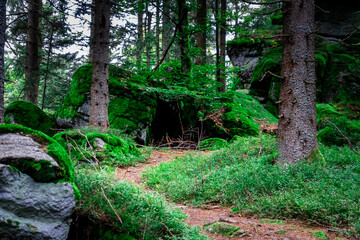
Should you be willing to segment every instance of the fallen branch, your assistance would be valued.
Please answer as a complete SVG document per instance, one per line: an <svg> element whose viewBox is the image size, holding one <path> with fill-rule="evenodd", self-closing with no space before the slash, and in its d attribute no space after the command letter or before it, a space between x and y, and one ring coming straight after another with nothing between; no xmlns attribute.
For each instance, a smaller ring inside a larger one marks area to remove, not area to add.
<svg viewBox="0 0 360 240"><path fill-rule="evenodd" d="M337 126L337 125L330 121L331 120L326 119L325 122L327 122L334 126L336 129L343 137L348 143L349 146L352 151L359 155L360 155L355 149L352 144L351 142L342 132Z"/></svg>
<svg viewBox="0 0 360 240"><path fill-rule="evenodd" d="M109 204L112 210L113 210L121 224L123 224L123 223L120 217L115 210L112 205L110 201L107 197L105 193L103 188L101 186L101 188L103 195Z"/></svg>
<svg viewBox="0 0 360 240"><path fill-rule="evenodd" d="M268 5L280 3L286 2L290 2L292 1L286 0L281 0L269 2L254 2L247 0L242 0L243 2L256 5Z"/></svg>

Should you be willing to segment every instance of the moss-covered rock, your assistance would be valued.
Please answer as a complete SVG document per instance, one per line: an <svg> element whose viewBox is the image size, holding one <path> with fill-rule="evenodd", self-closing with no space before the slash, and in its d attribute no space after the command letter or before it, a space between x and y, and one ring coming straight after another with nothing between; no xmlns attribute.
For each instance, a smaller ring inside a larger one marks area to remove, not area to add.
<svg viewBox="0 0 360 240"><path fill-rule="evenodd" d="M52 129L54 127L54 123L50 117L38 107L32 103L25 101L19 100L13 102L9 104L5 111L5 122L9 124L19 124L29 128L41 131L51 137L54 133Z"/></svg>
<svg viewBox="0 0 360 240"><path fill-rule="evenodd" d="M348 45L317 41L315 59L316 69L317 101L322 102L336 102L353 103L357 101L360 94L360 63L356 52ZM280 83L280 79L271 74L265 74L269 72L280 75L281 68L282 48L280 47L271 48L262 55L263 56L255 67L252 76L250 94L254 96L265 104L266 108L277 116L277 110L276 103L279 99Z"/></svg>
<svg viewBox="0 0 360 240"><path fill-rule="evenodd" d="M235 91L229 91L228 93L224 94L219 106L215 111L207 113L205 118L205 122L209 128L216 132L216 135L226 139L230 139L236 135L242 136L255 135L259 133L259 124L266 123L276 123L277 119L269 112L256 100L249 95Z"/></svg>
<svg viewBox="0 0 360 240"><path fill-rule="evenodd" d="M226 237L230 237L234 235L240 228L235 226L228 223L222 222L216 222L214 223L208 224L203 227L205 231L215 234L221 235Z"/></svg>
<svg viewBox="0 0 360 240"><path fill-rule="evenodd" d="M56 181L62 181L69 182L73 184L75 196L78 198L80 197L79 193L74 183L75 179L74 170L74 165L70 159L68 154L62 146L56 141L52 138L39 131L34 130L29 128L17 125L8 124L0 125L0 134L13 133L17 133L28 136L34 139L37 143L41 144L43 150L51 157L56 161L59 166L61 170L57 172ZM41 170L42 164L36 164L31 166L24 165L25 169L31 168L35 173ZM15 167L21 171L23 166L18 165L13 167ZM26 172L31 173L31 170Z"/></svg>
<svg viewBox="0 0 360 240"><path fill-rule="evenodd" d="M88 162L97 164L101 164L121 166L131 165L138 161L145 161L145 159L135 145L133 141L123 139L118 136L111 134L98 132L101 130L99 129L76 129L55 134L54 137L70 154L71 158L76 162Z"/></svg>
<svg viewBox="0 0 360 240"><path fill-rule="evenodd" d="M130 78L131 74L121 69L111 65L109 68L109 90L110 94L109 111L109 121L111 127L125 130L128 133L138 136L141 141L146 141L146 133L155 113L156 105L156 99L154 93L144 91L146 87L144 84L139 84ZM74 73L69 92L61 105L57 110L55 116L59 125L65 127L78 127L87 126L90 112L90 94L92 70L92 65L88 64L81 67Z"/></svg>
<svg viewBox="0 0 360 240"><path fill-rule="evenodd" d="M317 115L318 135L318 139L323 143L329 145L338 145L342 146L350 143L355 147L360 147L360 114L351 110L345 105L340 105L337 107L333 105L327 104L317 104Z"/></svg>
<svg viewBox="0 0 360 240"><path fill-rule="evenodd" d="M211 92L207 93L195 91L183 86L168 86L162 82L153 82L153 87L137 81L137 77L128 77L119 69L112 66L110 72L109 90L112 97L109 104L109 119L111 127L124 130L128 134L135 135L140 142L146 142L150 138L160 141L165 135L172 139L188 135L188 139L197 141L199 135L194 131L205 131L208 137L219 137L230 139L235 135L254 135L258 133L259 127L258 122L264 121L268 123L276 122L275 118L250 96L236 91L230 91L226 94ZM56 111L57 123L63 126L74 127L84 126L88 124L88 120L90 108L90 100L89 95L92 69L91 65L85 65L75 72L69 93L60 108Z"/></svg>

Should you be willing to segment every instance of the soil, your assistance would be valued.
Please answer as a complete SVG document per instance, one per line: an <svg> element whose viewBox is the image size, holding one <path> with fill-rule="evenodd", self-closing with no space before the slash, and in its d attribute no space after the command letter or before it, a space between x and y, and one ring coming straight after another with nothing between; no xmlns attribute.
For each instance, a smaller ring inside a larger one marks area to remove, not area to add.
<svg viewBox="0 0 360 240"><path fill-rule="evenodd" d="M187 206L189 205L174 204L178 208L183 209L184 213L189 216L186 221L188 224L201 227L203 233L207 235L211 239L217 240L238 239L270 240L302 240L331 239L342 240L347 238L337 236L336 232L324 226L312 225L294 220L284 220L277 224L277 220L273 221L265 219L261 219L251 216L243 216L240 214L230 212L231 207L226 207L214 204L210 204L199 207ZM163 162L168 162L184 155L189 151L169 150L154 150L150 159L146 162L133 167L122 168L117 170L117 175L119 178L123 178L141 185L143 185L140 178L140 172L149 166L156 166ZM221 235L205 232L202 228L204 224L214 223L212 222L226 222L240 228L238 236L229 238ZM314 237L313 235L320 231L326 234L329 238ZM203 154L211 154L211 152L203 152Z"/></svg>

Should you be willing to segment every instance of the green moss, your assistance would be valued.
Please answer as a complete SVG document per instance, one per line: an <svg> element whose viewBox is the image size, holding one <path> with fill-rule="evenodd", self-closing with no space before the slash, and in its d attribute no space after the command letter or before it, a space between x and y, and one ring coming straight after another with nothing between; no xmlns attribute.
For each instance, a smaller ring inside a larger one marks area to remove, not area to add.
<svg viewBox="0 0 360 240"><path fill-rule="evenodd" d="M237 232L240 228L224 222L216 222L208 225L204 225L204 230L213 234L219 234L223 236L230 237Z"/></svg>
<svg viewBox="0 0 360 240"><path fill-rule="evenodd" d="M323 155L318 148L313 148L311 152L308 157L306 157L305 161L311 164L316 163L321 165L324 166L326 165L326 163L325 159Z"/></svg>
<svg viewBox="0 0 360 240"><path fill-rule="evenodd" d="M258 222L263 223L271 224L280 225L284 225L285 221L284 220L272 219L262 219Z"/></svg>
<svg viewBox="0 0 360 240"><path fill-rule="evenodd" d="M358 120L357 113L350 112L346 107L338 108L329 104L317 104L317 115L318 135L318 139L323 143L327 145L338 145L340 146L348 144L348 139L354 147L360 147L360 120Z"/></svg>
<svg viewBox="0 0 360 240"><path fill-rule="evenodd" d="M28 135L34 139L39 143L47 147L43 150L46 152L58 163L62 171L57 173L57 179L61 179L63 181L74 183L75 179L74 168L73 164L64 148L56 141L52 138L39 131L34 130L29 128L17 125L8 124L0 125L0 133L20 133L26 135ZM36 169L41 169L41 162L40 166L36 166L35 170ZM74 192L78 192L74 184ZM76 196L77 199L81 196Z"/></svg>
<svg viewBox="0 0 360 240"><path fill-rule="evenodd" d="M117 136L111 134L96 132L84 132L80 129L70 130L56 134L54 137L64 148L68 150L73 161L78 162L80 161L95 162L99 161L100 164L105 164L125 166L133 164L137 161L143 161L145 160L140 151L136 147L133 141L123 139ZM105 143L102 149L98 149L95 143L96 139L101 139Z"/></svg>
<svg viewBox="0 0 360 240"><path fill-rule="evenodd" d="M209 138L200 142L199 147L200 150L217 150L225 147L228 146L228 142L226 140L219 138Z"/></svg>
<svg viewBox="0 0 360 240"><path fill-rule="evenodd" d="M123 129L129 133L138 130L140 125L147 125L151 123L155 115L156 109L156 99L148 97L147 101L139 101L135 99L122 96L118 96L109 103L109 117L110 127L118 129Z"/></svg>
<svg viewBox="0 0 360 240"><path fill-rule="evenodd" d="M227 45L235 45L238 47L243 47L248 48L259 47L263 48L266 45L273 45L275 42L271 40L261 38L245 37L240 37L233 40L227 42Z"/></svg>
<svg viewBox="0 0 360 240"><path fill-rule="evenodd" d="M54 123L46 113L32 103L25 101L19 100L9 104L5 111L5 123L14 123L18 124L37 130L41 131L46 134L51 136L54 133L52 129L54 127Z"/></svg>
<svg viewBox="0 0 360 240"><path fill-rule="evenodd" d="M314 231L313 233L312 231L312 236L319 239L323 239L325 240L330 238L326 235L326 234L321 231Z"/></svg>

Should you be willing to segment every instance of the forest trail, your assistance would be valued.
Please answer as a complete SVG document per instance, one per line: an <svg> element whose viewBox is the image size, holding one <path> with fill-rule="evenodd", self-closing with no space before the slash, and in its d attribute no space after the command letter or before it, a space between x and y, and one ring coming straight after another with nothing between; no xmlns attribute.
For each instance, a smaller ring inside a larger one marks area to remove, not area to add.
<svg viewBox="0 0 360 240"><path fill-rule="evenodd" d="M272 221L268 219L261 219L245 216L230 212L231 207L224 207L212 203L201 207L195 207L179 204L174 204L178 208L183 209L184 213L189 216L186 221L188 224L201 227L203 233L207 235L211 239L217 240L238 239L269 240L309 240L330 239L343 240L348 238L337 237L335 232L326 227L312 226L294 220L278 221ZM147 167L152 166L156 166L161 163L171 161L188 153L190 151L174 150L154 150L149 160L134 167L118 168L117 171L117 177L126 179L137 184L142 185L140 177L140 173ZM232 225L239 227L239 236L230 238L205 232L202 227L205 224L215 222L226 222ZM321 235L320 231L326 234L327 237ZM203 152L203 154L211 154L211 152Z"/></svg>

